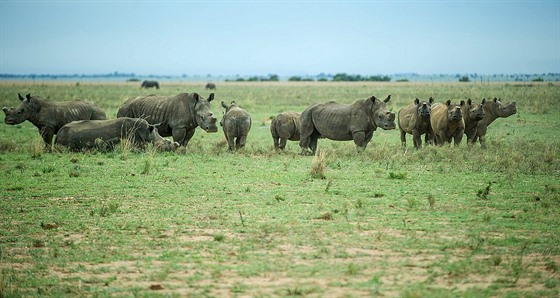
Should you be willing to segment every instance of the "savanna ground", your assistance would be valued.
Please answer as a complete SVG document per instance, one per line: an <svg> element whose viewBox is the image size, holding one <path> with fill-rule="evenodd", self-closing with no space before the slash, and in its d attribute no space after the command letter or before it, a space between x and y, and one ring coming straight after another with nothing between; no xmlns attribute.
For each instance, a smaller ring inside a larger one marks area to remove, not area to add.
<svg viewBox="0 0 560 298"><path fill-rule="evenodd" d="M42 152L38 131L28 122L16 126L0 125L0 297L39 296L122 296L263 297L286 296L327 297L399 296L404 297L487 297L491 296L558 297L560 286L560 85L548 83L530 85L457 83L443 84L417 83L218 83L212 110L221 118L220 101L235 101L252 114L253 124L246 149L229 154L222 132L210 134L198 129L188 147L172 153L133 152L124 147L108 153ZM402 149L398 131L376 131L366 151L358 155L353 142L336 142L320 139L318 156L300 156L298 142L289 142L285 152L275 153L268 125L271 117L282 111L301 111L311 103L335 100L346 104L373 95L382 98L391 93L391 107L395 112L418 97L425 100L431 95L438 102L500 97L505 103L516 99L518 114L496 121L489 127L487 150L477 146L429 147L414 151L410 134L407 149ZM112 119L126 98L151 93L174 95L180 92L196 92L208 96L203 83L163 83L160 90L141 90L138 83L86 83L0 82L0 106L18 106L17 93L30 93L55 100L86 99L98 103Z"/></svg>

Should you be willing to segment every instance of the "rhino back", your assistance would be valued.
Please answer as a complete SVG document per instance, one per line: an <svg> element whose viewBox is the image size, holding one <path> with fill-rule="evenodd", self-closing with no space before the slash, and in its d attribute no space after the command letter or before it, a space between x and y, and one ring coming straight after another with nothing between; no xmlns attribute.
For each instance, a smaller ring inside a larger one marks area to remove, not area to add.
<svg viewBox="0 0 560 298"><path fill-rule="evenodd" d="M437 134L439 132L445 129L448 123L447 110L447 106L443 104L439 103L437 103L432 105L431 109L431 113L430 120L433 131Z"/></svg>
<svg viewBox="0 0 560 298"><path fill-rule="evenodd" d="M352 133L350 128L353 111L353 106L330 102L330 103L315 105L310 112L313 123L318 132L323 136L330 139L343 141L348 140L352 140Z"/></svg>
<svg viewBox="0 0 560 298"><path fill-rule="evenodd" d="M248 134L251 127L251 119L249 114L245 110L238 108L234 108L228 111L224 117L224 128L227 132L227 136L235 137L244 135Z"/></svg>
<svg viewBox="0 0 560 298"><path fill-rule="evenodd" d="M417 107L415 104L411 104L406 107L401 109L398 113L398 122L399 128L407 133L412 133L412 130L420 126L419 119L419 117L417 117Z"/></svg>
<svg viewBox="0 0 560 298"><path fill-rule="evenodd" d="M105 119L105 113L97 106L91 103L84 101L67 101L65 102L53 102L43 106L37 115L35 121L30 121L37 126L51 126L57 131L64 125L73 121L83 120L100 119L100 118Z"/></svg>

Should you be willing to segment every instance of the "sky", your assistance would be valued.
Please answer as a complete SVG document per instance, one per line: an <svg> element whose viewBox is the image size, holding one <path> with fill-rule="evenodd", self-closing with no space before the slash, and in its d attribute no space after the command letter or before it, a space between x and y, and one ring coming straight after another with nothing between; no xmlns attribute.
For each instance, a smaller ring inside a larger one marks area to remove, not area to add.
<svg viewBox="0 0 560 298"><path fill-rule="evenodd" d="M560 0L538 1L233 1L100 1L52 1L0 0L0 74L101 74L117 72L144 75L313 75L321 73L380 74L416 73L421 74L525 74L560 73Z"/></svg>

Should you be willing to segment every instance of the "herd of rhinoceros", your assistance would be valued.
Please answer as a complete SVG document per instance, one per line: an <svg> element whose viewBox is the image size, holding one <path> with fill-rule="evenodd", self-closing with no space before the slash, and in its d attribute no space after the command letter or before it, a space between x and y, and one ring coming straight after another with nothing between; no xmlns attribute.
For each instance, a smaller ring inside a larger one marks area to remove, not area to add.
<svg viewBox="0 0 560 298"><path fill-rule="evenodd" d="M198 127L208 132L217 132L217 119L210 108L210 103L214 98L214 92L206 99L195 93L182 93L175 96L148 95L128 99L118 110L116 119L108 120L105 113L97 105L84 101L52 101L28 94L24 97L18 94L21 103L18 108L3 107L6 124L15 125L28 120L38 128L47 148L51 147L56 134L55 144L76 151L91 149L111 150L125 138L138 148L145 148L146 144L151 143L160 150L171 151L180 146L186 146ZM272 121L270 127L275 149L284 150L287 140L298 141L303 154L316 153L318 138L324 138L340 141L354 141L359 151L363 151L372 138L374 131L378 128L389 130L396 128L395 113L387 110L390 94L384 101L374 96L348 104L340 104L333 101L311 105L301 113L287 112L277 115ZM400 130L402 144L406 147L406 134L412 134L415 149L422 146L421 136L425 135L425 144L441 145L453 142L458 145L466 133L468 145L472 145L478 140L484 148L487 126L500 117L507 117L516 113L516 101L504 104L496 98L475 103L469 99L456 104L449 100L444 103L434 103L433 97L424 102L418 99L398 112L398 126ZM221 101L225 112L220 124L228 143L228 150L244 148L251 126L251 118L248 112L237 106L235 101L228 105ZM171 136L173 141L163 138Z"/></svg>

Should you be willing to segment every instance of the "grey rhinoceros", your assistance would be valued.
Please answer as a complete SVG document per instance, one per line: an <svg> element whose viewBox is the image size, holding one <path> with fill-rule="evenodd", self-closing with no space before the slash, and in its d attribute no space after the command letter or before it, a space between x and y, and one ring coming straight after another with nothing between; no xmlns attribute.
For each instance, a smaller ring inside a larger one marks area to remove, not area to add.
<svg viewBox="0 0 560 298"><path fill-rule="evenodd" d="M186 146L194 134L196 127L200 127L207 132L217 132L216 118L210 108L210 102L215 98L212 92L207 100L203 98L196 93L182 93L175 96L161 96L151 95L132 98L126 101L119 109L117 113L117 117L122 117L141 118L145 119L151 124L161 124L158 128L160 135L164 137L172 136L174 141L178 142L182 146Z"/></svg>
<svg viewBox="0 0 560 298"><path fill-rule="evenodd" d="M448 99L445 104L437 103L431 106L431 112L430 121L435 137L435 144L441 146L446 142L450 144L453 138L455 146L459 145L462 139L465 125L461 108L466 103L462 101L458 104L454 104Z"/></svg>
<svg viewBox="0 0 560 298"><path fill-rule="evenodd" d="M300 141L300 113L294 112L285 112L277 115L272 121L270 127L271 133L273 140L275 149L283 150L286 146L287 140L294 141Z"/></svg>
<svg viewBox="0 0 560 298"><path fill-rule="evenodd" d="M71 101L60 101L62 102L47 100L43 99L37 96L32 96L28 93L25 98L18 93L18 97L21 101L20 107L9 109L3 106L3 110L6 116L4 121L6 124L13 125L19 124L27 120L37 127L46 147L49 148L52 144L53 136L58 133L59 129L66 124L73 121L82 120L101 120L106 119L106 115L97 104L79 100Z"/></svg>
<svg viewBox="0 0 560 298"><path fill-rule="evenodd" d="M229 106L222 101L222 107L226 109L225 113L220 123L223 128L224 134L227 140L228 144L228 150L239 149L244 147L246 143L247 137L251 127L251 118L248 112L238 107L233 100Z"/></svg>
<svg viewBox="0 0 560 298"><path fill-rule="evenodd" d="M146 89L154 87L157 89L160 89L159 82L150 80L146 80L142 82L141 87L142 88L146 88Z"/></svg>
<svg viewBox="0 0 560 298"><path fill-rule="evenodd" d="M76 151L91 149L111 150L123 140L128 140L135 148L144 149L148 143L152 143L157 150L166 151L172 151L181 146L176 142L172 142L161 137L158 132L157 125L151 125L146 120L138 118L121 117L116 119L108 120L91 120L73 121L63 126L59 131L56 138L56 144L67 147L71 150Z"/></svg>
<svg viewBox="0 0 560 298"><path fill-rule="evenodd" d="M378 99L374 96L354 102L353 104L340 104L333 101L326 103L316 104L312 105L302 112L300 119L301 123L300 138L300 146L304 155L309 149L314 155L317 148L317 140L321 137L339 141L346 141L353 140L359 151L365 150L372 137L375 130L379 127L385 130L395 129L395 113L388 111L386 105L390 100L390 95L384 100Z"/></svg>
<svg viewBox="0 0 560 298"><path fill-rule="evenodd" d="M478 124L485 116L485 114L483 106L486 101L484 98L480 104L473 103L469 97L466 104L462 106L462 111L465 125L464 132L467 137L467 145L472 145L474 141L474 138L476 134Z"/></svg>
<svg viewBox="0 0 560 298"><path fill-rule="evenodd" d="M422 144L421 136L425 133L425 143L431 143L433 140L433 132L430 121L430 114L431 104L435 101L431 96L428 102L420 101L420 99L416 98L413 103L401 109L398 113L398 124L401 134L401 142L403 146L406 146L406 134L408 133L413 135L413 139L414 147L417 149L421 148Z"/></svg>
<svg viewBox="0 0 560 298"><path fill-rule="evenodd" d="M495 120L498 118L506 118L517 113L516 104L515 100L507 104L503 104L499 99L495 98L492 100L487 100L482 104L484 111L485 115L483 119L478 122L476 131L474 137L472 139L473 145L478 139L482 147L486 149L486 135L488 126ZM467 137L470 139L472 138L469 136Z"/></svg>
<svg viewBox="0 0 560 298"><path fill-rule="evenodd" d="M205 87L206 90L215 90L216 88L216 84L214 83L210 83L210 82L206 84Z"/></svg>

